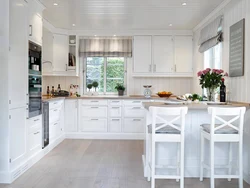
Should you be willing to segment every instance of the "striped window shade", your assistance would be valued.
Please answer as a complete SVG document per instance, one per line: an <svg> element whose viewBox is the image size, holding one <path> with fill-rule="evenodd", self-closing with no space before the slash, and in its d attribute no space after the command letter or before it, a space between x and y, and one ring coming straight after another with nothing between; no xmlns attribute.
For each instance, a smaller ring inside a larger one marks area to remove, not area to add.
<svg viewBox="0 0 250 188"><path fill-rule="evenodd" d="M93 38L80 38L80 43L79 50L80 54L85 56L86 57L132 57L132 37L101 37L95 38L97 37Z"/></svg>
<svg viewBox="0 0 250 188"><path fill-rule="evenodd" d="M213 21L202 29L200 35L199 44L197 45L201 46L199 48L199 52L202 53L215 46L219 43L223 41L223 17L222 15L218 17Z"/></svg>

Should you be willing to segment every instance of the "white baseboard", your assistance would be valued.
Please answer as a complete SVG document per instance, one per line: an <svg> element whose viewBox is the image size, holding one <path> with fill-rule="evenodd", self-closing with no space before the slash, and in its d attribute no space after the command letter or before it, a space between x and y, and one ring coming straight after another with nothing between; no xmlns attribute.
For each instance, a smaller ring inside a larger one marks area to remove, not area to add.
<svg viewBox="0 0 250 188"><path fill-rule="evenodd" d="M94 133L96 132L90 133L77 133L79 132L74 133L70 132L72 133L65 133L65 138L68 139L101 139L118 140L143 140L145 136L145 134L143 133Z"/></svg>
<svg viewBox="0 0 250 188"><path fill-rule="evenodd" d="M0 172L0 183L9 184L13 182L30 168L41 159L48 153L53 149L65 139L65 135L62 135L48 145L49 146L44 149L39 150L38 152L28 158L21 164L15 169L11 171Z"/></svg>

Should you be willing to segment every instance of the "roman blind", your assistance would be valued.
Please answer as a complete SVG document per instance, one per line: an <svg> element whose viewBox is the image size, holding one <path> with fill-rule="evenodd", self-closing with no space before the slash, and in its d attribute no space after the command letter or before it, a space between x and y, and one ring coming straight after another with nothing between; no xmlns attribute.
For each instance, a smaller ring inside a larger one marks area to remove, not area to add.
<svg viewBox="0 0 250 188"><path fill-rule="evenodd" d="M215 46L219 43L223 41L223 17L222 15L218 17L213 21L201 30L200 35L199 44L197 45L201 46L199 48L199 52L202 53Z"/></svg>
<svg viewBox="0 0 250 188"><path fill-rule="evenodd" d="M84 38L84 37L80 39L80 43L79 50L80 54L85 56L92 57L132 57L132 37L106 37L90 38L92 37Z"/></svg>

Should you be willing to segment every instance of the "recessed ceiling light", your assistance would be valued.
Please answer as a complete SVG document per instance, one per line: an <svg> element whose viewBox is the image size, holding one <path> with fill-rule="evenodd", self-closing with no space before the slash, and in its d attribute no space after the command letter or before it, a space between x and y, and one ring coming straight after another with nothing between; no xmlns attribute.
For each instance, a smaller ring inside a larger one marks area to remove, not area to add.
<svg viewBox="0 0 250 188"><path fill-rule="evenodd" d="M74 27L77 25L73 24L71 25Z"/></svg>
<svg viewBox="0 0 250 188"><path fill-rule="evenodd" d="M117 35L112 35L115 37Z"/></svg>
<svg viewBox="0 0 250 188"><path fill-rule="evenodd" d="M170 27L174 26L172 25L174 24L169 24Z"/></svg>
<svg viewBox="0 0 250 188"><path fill-rule="evenodd" d="M184 6L186 6L188 4L185 2L181 4Z"/></svg>
<svg viewBox="0 0 250 188"><path fill-rule="evenodd" d="M58 3L54 3L53 5L56 6L58 6Z"/></svg>
<svg viewBox="0 0 250 188"><path fill-rule="evenodd" d="M93 35L96 37L98 35Z"/></svg>

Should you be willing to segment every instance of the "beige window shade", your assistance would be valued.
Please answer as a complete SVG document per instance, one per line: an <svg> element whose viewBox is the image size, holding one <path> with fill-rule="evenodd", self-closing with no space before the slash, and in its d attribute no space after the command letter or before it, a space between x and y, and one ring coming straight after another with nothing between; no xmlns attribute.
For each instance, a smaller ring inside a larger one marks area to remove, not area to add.
<svg viewBox="0 0 250 188"><path fill-rule="evenodd" d="M198 45L200 46L199 51L200 52L202 53L215 46L219 43L222 42L223 38L223 17L222 15L218 17L212 22L202 29L200 35L199 43Z"/></svg>
<svg viewBox="0 0 250 188"><path fill-rule="evenodd" d="M132 37L125 37L113 38L107 37L103 37L101 38L84 38L80 39L80 43L79 50L80 54L86 56L91 57L95 56L96 57L132 57Z"/></svg>

